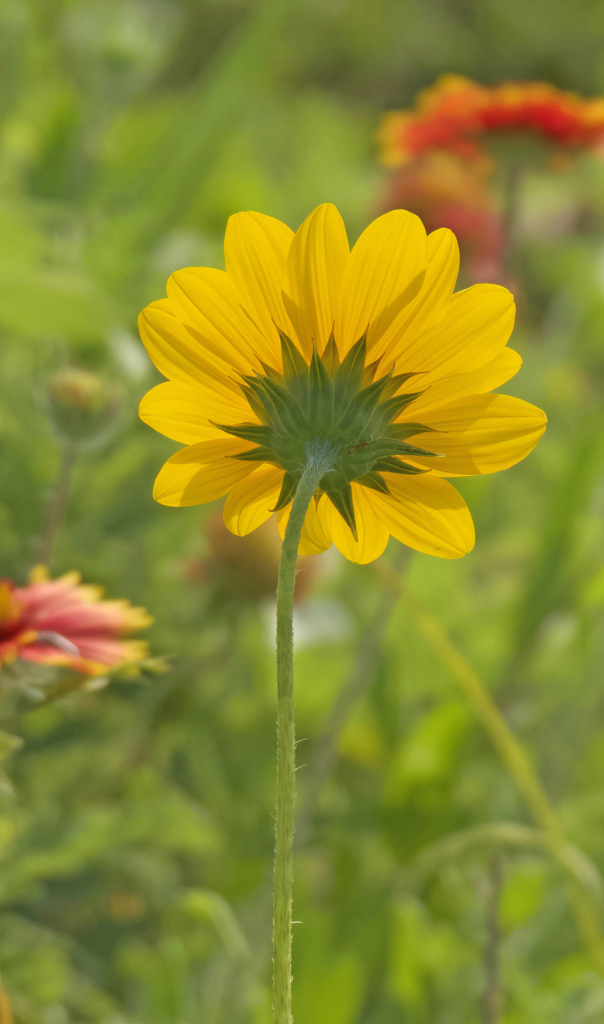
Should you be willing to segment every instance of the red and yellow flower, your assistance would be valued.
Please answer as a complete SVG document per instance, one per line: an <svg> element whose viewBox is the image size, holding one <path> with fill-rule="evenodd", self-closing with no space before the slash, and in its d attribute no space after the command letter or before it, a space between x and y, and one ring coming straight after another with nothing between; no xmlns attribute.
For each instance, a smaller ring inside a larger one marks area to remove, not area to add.
<svg viewBox="0 0 604 1024"><path fill-rule="evenodd" d="M604 98L587 99L542 82L505 82L493 87L483 86L459 75L444 75L434 85L420 93L413 110L391 112L384 117L380 131L382 159L387 166L401 166L419 154L432 150L445 150L466 159L485 159L484 139L488 134L531 134L566 152L600 147L604 140Z"/></svg>
<svg viewBox="0 0 604 1024"><path fill-rule="evenodd" d="M480 284L454 294L459 258L455 236L444 228L427 236L420 219L399 209L375 219L350 251L343 220L329 203L313 211L295 234L282 222L257 213L240 213L229 220L225 241L226 271L194 267L176 272L168 281L168 297L149 305L140 316L141 336L154 363L167 379L141 401L140 417L161 433L187 445L168 460L156 480L154 496L163 505L199 505L227 494L223 517L231 532L245 536L276 511L283 532L310 448L318 441L334 452L332 466L321 479L306 516L299 553L316 554L334 544L352 561L367 562L381 555L391 534L414 549L447 558L459 558L474 546L474 528L466 504L446 478L494 472L515 464L531 451L546 427L542 411L517 398L488 394L518 372L522 359L506 347L514 322L514 299L504 287Z"/></svg>
<svg viewBox="0 0 604 1024"><path fill-rule="evenodd" d="M20 660L53 666L61 666L89 676L103 675L110 669L138 663L148 656L147 644L143 641L125 639L126 635L151 625L152 620L143 608L132 607L127 600L102 600L103 591L101 587L81 585L80 574L73 572L53 580L41 566L32 573L28 586L18 587L9 579L0 580L0 666Z"/></svg>

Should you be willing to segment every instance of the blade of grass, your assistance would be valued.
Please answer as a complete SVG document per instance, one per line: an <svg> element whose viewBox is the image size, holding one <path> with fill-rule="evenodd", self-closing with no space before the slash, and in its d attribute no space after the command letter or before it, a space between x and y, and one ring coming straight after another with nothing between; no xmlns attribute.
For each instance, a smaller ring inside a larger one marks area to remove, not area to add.
<svg viewBox="0 0 604 1024"><path fill-rule="evenodd" d="M389 571L387 566L378 564L376 569L404 599L410 615L418 630L467 696L484 728L514 780L536 822L546 835L552 850L563 864L567 846L559 820L526 753L477 675L454 646L437 620L406 590L400 577ZM604 977L604 938L602 934L599 914L593 900L593 894L572 878L568 885L568 892L578 930L598 973Z"/></svg>

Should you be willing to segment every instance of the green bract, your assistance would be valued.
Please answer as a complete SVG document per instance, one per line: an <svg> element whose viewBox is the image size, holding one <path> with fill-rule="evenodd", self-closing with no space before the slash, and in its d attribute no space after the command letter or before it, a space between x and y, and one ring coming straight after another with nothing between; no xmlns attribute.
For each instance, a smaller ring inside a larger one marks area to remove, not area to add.
<svg viewBox="0 0 604 1024"><path fill-rule="evenodd" d="M366 336L360 338L340 363L333 332L321 357L314 348L310 366L291 340L280 331L283 366L283 375L263 363L264 374L243 377L242 389L261 424L215 425L228 433L254 443L258 446L234 457L242 460L273 463L286 471L275 510L282 510L293 500L305 464L308 445L321 441L330 443L335 451L332 468L321 478L315 497L324 492L345 520L356 539L357 535L351 485L354 480L383 493L390 493L382 473L415 474L426 472L403 461L404 456L438 457L433 453L405 443L405 438L430 429L418 423L396 424L394 420L421 392L397 394L398 390L413 374L394 375L393 370L374 381L378 363L366 365Z"/></svg>

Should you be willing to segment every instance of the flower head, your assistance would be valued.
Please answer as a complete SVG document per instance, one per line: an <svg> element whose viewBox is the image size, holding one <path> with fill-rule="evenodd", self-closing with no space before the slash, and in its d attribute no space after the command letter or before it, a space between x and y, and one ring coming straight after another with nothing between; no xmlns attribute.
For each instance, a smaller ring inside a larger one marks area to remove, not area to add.
<svg viewBox="0 0 604 1024"><path fill-rule="evenodd" d="M142 661L147 655L147 646L143 641L123 639L125 635L148 626L151 622L144 609L132 607L127 600L102 601L102 588L80 585L80 573L72 572L52 581L45 569L40 567L32 573L29 585L16 588L11 580L0 580L0 665L18 660L65 667L88 676L102 675L110 668Z"/></svg>
<svg viewBox="0 0 604 1024"><path fill-rule="evenodd" d="M164 505L196 505L227 494L224 521L233 533L247 534L277 510L283 531L310 445L324 441L334 452L331 469L324 474L307 514L299 553L315 554L334 544L352 561L370 562L384 550L390 533L413 548L447 558L459 558L474 546L472 519L463 499L444 478L490 472L513 465L533 449L547 422L541 411L518 399L486 394L518 372L520 357L505 347L513 326L514 306L510 292L495 285L478 285L454 295L459 253L453 234L444 228L427 236L419 217L398 209L373 221L350 251L343 222L335 207L327 203L313 211L295 234L280 221L254 212L231 217L225 239L226 272L199 267L178 271L168 281L168 298L151 304L141 313L140 330L149 354L168 381L151 390L141 402L140 417L163 434L188 445L167 462L156 480L154 497Z"/></svg>
<svg viewBox="0 0 604 1024"><path fill-rule="evenodd" d="M573 93L562 91L547 83L535 82L505 82L489 88L458 75L444 75L432 87L421 92L413 111L396 111L384 116L380 133L383 162L389 166L400 166L420 153L430 150L445 150L467 159L485 158L486 153L480 142L489 134L529 133L561 149L568 151L598 147L604 140L604 98L585 99Z"/></svg>

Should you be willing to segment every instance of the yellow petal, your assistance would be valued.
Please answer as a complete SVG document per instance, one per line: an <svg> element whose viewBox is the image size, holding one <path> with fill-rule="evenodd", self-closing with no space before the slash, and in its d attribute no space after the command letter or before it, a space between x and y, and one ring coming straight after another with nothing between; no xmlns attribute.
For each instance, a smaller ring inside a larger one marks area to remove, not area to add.
<svg viewBox="0 0 604 1024"><path fill-rule="evenodd" d="M142 398L139 408L139 417L158 432L172 439L185 444L193 444L203 440L226 436L213 423L233 424L239 422L252 422L256 420L242 393L239 398L235 392L223 393L202 385L188 387L182 384L170 381L156 386Z"/></svg>
<svg viewBox="0 0 604 1024"><path fill-rule="evenodd" d="M440 322L420 335L403 339L403 347L397 361L397 372L438 370L440 378L455 373L469 372L491 361L507 343L514 325L515 310L513 297L507 289L497 285L479 284L453 295Z"/></svg>
<svg viewBox="0 0 604 1024"><path fill-rule="evenodd" d="M309 359L314 343L321 353L328 340L334 323L340 316L342 281L345 268L350 256L345 227L339 212L332 204L324 204L314 210L296 232L288 254L283 284L283 300L295 330L302 351Z"/></svg>
<svg viewBox="0 0 604 1024"><path fill-rule="evenodd" d="M522 363L521 355L506 347L493 360L476 370L466 373L460 373L440 379L438 369L414 379L416 388L421 388L423 392L405 411L400 420L417 421L424 418L424 410L447 403L462 396L489 392L505 383L518 372ZM407 389L411 382L406 382Z"/></svg>
<svg viewBox="0 0 604 1024"><path fill-rule="evenodd" d="M243 212L231 216L227 225L224 247L227 274L235 284L242 306L265 337L272 340L275 356L272 365L281 367L280 345L276 324L289 336L293 333L283 302L281 287L287 256L294 234L292 230L277 219L254 212Z"/></svg>
<svg viewBox="0 0 604 1024"><path fill-rule="evenodd" d="M420 218L404 210L393 210L374 220L364 231L353 248L344 273L342 287L342 312L336 328L336 339L341 356L367 331L368 352L382 338L392 323L417 295L421 287L427 266L426 233Z"/></svg>
<svg viewBox="0 0 604 1024"><path fill-rule="evenodd" d="M420 292L417 296L395 319L379 341L370 355L372 360L385 353L387 359L395 359L412 344L415 339L442 321L453 293L459 270L459 250L456 238L450 230L443 228L431 233L427 239L427 269Z"/></svg>
<svg viewBox="0 0 604 1024"><path fill-rule="evenodd" d="M255 470L255 463L238 460L232 456L253 446L233 438L227 438L199 443L180 450L165 463L155 481L153 498L160 503L172 506L190 506L206 503L222 496L235 484Z"/></svg>
<svg viewBox="0 0 604 1024"><path fill-rule="evenodd" d="M490 473L509 468L530 453L545 430L547 419L542 410L522 400L507 395L478 395L461 398L451 403L428 410L422 416L422 423L441 432L410 437L409 442L446 456L438 459L409 458L410 462L430 469L439 476L458 476Z"/></svg>
<svg viewBox="0 0 604 1024"><path fill-rule="evenodd" d="M223 514L224 523L230 531L239 536L245 536L266 521L273 512L278 499L284 474L283 470L263 463L249 475L231 488L226 499Z"/></svg>
<svg viewBox="0 0 604 1024"><path fill-rule="evenodd" d="M270 341L264 337L240 306L237 292L233 283L225 272L209 268L187 268L173 273L167 282L167 295L175 313L199 342L212 353L232 367L244 373L260 368L260 361L270 359L272 352Z"/></svg>
<svg viewBox="0 0 604 1024"><path fill-rule="evenodd" d="M316 502L313 498L308 508L301 534L301 538L299 546L299 554L305 556L315 555L321 553L331 547L331 537L325 535L318 515ZM280 534L283 540L285 531L291 510L292 503L278 513L278 524ZM319 504L328 500L324 495L320 495Z"/></svg>
<svg viewBox="0 0 604 1024"><path fill-rule="evenodd" d="M416 550L443 558L452 559L460 558L473 548L475 539L473 522L469 511L463 499L452 485L431 475L419 476L403 476L391 474L383 474L391 494L385 495L375 492L371 492L371 500L384 527L398 540Z"/></svg>
<svg viewBox="0 0 604 1024"><path fill-rule="evenodd" d="M373 501L374 492L367 489L356 483L352 483L352 490L358 538L356 542L350 529L332 503L326 499L320 503L318 510L319 518L325 535L330 537L340 552L351 561L363 564L373 561L383 553L388 541L389 531L377 513Z"/></svg>
<svg viewBox="0 0 604 1024"><path fill-rule="evenodd" d="M218 389L225 394L238 390L237 385L230 378L231 368L226 361L199 343L176 317L168 300L153 302L143 310L139 317L139 328L142 340L152 361L160 372L169 379L189 385L198 382Z"/></svg>

